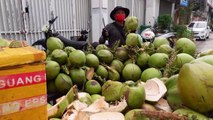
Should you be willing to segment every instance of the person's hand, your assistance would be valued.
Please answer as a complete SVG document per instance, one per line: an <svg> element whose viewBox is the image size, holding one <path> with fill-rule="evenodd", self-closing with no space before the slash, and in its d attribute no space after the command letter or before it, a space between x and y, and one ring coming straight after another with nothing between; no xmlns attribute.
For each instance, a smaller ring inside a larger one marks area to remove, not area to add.
<svg viewBox="0 0 213 120"><path fill-rule="evenodd" d="M102 36L105 38L109 37L109 34L107 30L105 29L103 29L102 32Z"/></svg>

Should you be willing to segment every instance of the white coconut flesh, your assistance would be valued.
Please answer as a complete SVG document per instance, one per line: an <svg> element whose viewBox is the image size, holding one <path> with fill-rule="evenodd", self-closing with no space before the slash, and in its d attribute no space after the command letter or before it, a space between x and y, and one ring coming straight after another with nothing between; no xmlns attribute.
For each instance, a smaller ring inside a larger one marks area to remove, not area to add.
<svg viewBox="0 0 213 120"><path fill-rule="evenodd" d="M79 92L78 94L78 98L82 98L87 97L88 93L84 92Z"/></svg>
<svg viewBox="0 0 213 120"><path fill-rule="evenodd" d="M104 100L104 97L101 97L101 98L97 100L88 107L82 110L82 111L86 112L97 113L95 112L100 112L109 108L109 104Z"/></svg>
<svg viewBox="0 0 213 120"><path fill-rule="evenodd" d="M144 86L145 92L145 100L153 102L156 102L160 100L160 98L162 98L165 94L167 90L166 86L165 85L161 80L157 78L155 78L147 80Z"/></svg>
<svg viewBox="0 0 213 120"><path fill-rule="evenodd" d="M155 107L160 110L162 110L168 112L172 112L172 110L167 101L168 100L166 100L162 98L156 103L158 104L155 104Z"/></svg>
<svg viewBox="0 0 213 120"><path fill-rule="evenodd" d="M73 114L70 115L67 120L89 120L89 116L84 112L80 111L73 111Z"/></svg>
<svg viewBox="0 0 213 120"><path fill-rule="evenodd" d="M119 112L102 112L94 114L89 117L89 120L125 120L125 118L123 114Z"/></svg>

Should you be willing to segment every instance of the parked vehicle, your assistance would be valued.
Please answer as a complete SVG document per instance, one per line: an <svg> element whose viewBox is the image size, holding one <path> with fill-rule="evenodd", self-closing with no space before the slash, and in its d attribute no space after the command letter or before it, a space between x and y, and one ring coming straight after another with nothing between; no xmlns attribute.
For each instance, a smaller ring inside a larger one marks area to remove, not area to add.
<svg viewBox="0 0 213 120"><path fill-rule="evenodd" d="M163 33L159 33L157 32L157 28L155 24L153 27L147 28L141 32L141 35L144 42L148 41L149 42L153 42L156 36L157 37L163 37L167 39L170 43L170 46L173 47L174 45L175 32L166 31Z"/></svg>
<svg viewBox="0 0 213 120"><path fill-rule="evenodd" d="M88 41L87 41L89 30L82 30L81 32L81 36L79 38L75 39L72 40L64 37L57 32L54 32L52 28L53 23L54 23L57 18L57 15L56 17L50 20L49 21L49 25L47 25L43 26L42 30L43 34L44 32L45 38L38 40L32 44L32 46L39 45L40 45L46 49L47 49L46 42L49 37L56 37L60 39L64 44L65 48L67 46L71 46L77 49L82 49L86 48L87 44L88 46Z"/></svg>
<svg viewBox="0 0 213 120"><path fill-rule="evenodd" d="M209 38L209 35L211 31L210 27L208 25L207 21L192 21L188 26L189 29L193 32L195 40L196 39L198 39L205 40Z"/></svg>

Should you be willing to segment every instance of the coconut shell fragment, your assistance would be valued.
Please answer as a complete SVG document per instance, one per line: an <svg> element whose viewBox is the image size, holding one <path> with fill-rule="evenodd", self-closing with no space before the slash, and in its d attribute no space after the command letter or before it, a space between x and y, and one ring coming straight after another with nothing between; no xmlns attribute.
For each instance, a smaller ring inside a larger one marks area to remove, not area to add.
<svg viewBox="0 0 213 120"><path fill-rule="evenodd" d="M145 99L148 101L152 102L156 102L160 100L160 98L162 98L165 94L167 90L166 86L164 84L161 80L157 78L152 78L154 79L151 79L147 81L146 82L144 86L145 92Z"/></svg>

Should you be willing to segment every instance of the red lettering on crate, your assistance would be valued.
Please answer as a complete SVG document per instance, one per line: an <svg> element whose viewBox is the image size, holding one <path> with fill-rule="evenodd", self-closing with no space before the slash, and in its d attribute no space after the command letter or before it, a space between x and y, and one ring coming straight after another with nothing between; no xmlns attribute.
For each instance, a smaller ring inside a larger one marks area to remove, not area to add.
<svg viewBox="0 0 213 120"><path fill-rule="evenodd" d="M47 98L46 94L44 95L36 96L32 97L19 100L14 101L1 104L0 105L0 116L3 115L5 115L13 113L22 111L34 108L48 104L47 103Z"/></svg>
<svg viewBox="0 0 213 120"><path fill-rule="evenodd" d="M42 83L46 81L46 72L44 71L39 71L35 72L25 73L12 75L4 76L0 76L0 90L5 89L11 88L24 86L36 84Z"/></svg>

